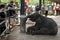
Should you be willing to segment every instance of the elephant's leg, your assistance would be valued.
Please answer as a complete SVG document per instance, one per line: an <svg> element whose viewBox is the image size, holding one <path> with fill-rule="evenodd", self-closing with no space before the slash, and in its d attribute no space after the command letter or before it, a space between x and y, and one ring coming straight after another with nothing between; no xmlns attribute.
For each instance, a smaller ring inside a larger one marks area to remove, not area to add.
<svg viewBox="0 0 60 40"><path fill-rule="evenodd" d="M50 31L49 35L57 35L58 29L59 28L55 28L51 30Z"/></svg>
<svg viewBox="0 0 60 40"><path fill-rule="evenodd" d="M32 32L33 36L35 33L35 35L39 35L40 34L45 35L49 34L49 30L46 28L41 28L40 30Z"/></svg>
<svg viewBox="0 0 60 40"><path fill-rule="evenodd" d="M32 27L28 27L27 30L27 34L31 34L35 29L34 30L34 26L30 26Z"/></svg>

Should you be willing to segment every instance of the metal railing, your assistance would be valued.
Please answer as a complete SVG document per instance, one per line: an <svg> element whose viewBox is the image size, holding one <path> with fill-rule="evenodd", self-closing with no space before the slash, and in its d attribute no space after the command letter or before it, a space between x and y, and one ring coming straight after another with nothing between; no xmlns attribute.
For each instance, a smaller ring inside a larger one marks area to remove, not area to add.
<svg viewBox="0 0 60 40"><path fill-rule="evenodd" d="M7 31L10 31L10 18L12 18L12 17L10 17L8 18L9 23L7 25L9 25L9 29L7 28L0 34L0 39L1 39L1 37L3 37L4 35L8 35L6 34ZM0 23L0 26L3 26L4 23L6 23L6 20L3 21ZM13 10L17 11L20 10L20 8L14 9ZM5 10L8 11L9 9ZM18 18L18 17L15 17ZM12 10L12 9L11 9ZM14 17L13 17L14 18ZM7 18L6 19L7 19ZM5 26L6 26L6 25Z"/></svg>
<svg viewBox="0 0 60 40"><path fill-rule="evenodd" d="M0 24L0 26L4 26L3 25L5 22L6 21L2 21ZM4 35L5 31L6 33L6 28L1 34L0 36Z"/></svg>

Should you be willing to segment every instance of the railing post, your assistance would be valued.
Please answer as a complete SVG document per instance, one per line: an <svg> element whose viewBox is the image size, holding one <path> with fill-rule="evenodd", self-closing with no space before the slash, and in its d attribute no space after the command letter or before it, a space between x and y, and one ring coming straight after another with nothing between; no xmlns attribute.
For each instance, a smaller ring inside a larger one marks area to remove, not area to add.
<svg viewBox="0 0 60 40"><path fill-rule="evenodd" d="M20 16L20 32L21 32L25 33L26 31L26 23L25 16L26 18L25 13L25 0L19 0L21 1L21 5Z"/></svg>
<svg viewBox="0 0 60 40"><path fill-rule="evenodd" d="M41 0L39 0L39 1L40 11L41 9Z"/></svg>

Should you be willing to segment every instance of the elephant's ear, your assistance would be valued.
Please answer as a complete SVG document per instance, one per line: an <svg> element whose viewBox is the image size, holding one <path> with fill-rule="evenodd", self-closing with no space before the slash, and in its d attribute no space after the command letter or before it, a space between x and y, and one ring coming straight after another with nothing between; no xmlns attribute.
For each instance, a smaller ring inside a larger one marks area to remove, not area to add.
<svg viewBox="0 0 60 40"><path fill-rule="evenodd" d="M37 23L41 23L41 18L39 18L37 19L36 20Z"/></svg>

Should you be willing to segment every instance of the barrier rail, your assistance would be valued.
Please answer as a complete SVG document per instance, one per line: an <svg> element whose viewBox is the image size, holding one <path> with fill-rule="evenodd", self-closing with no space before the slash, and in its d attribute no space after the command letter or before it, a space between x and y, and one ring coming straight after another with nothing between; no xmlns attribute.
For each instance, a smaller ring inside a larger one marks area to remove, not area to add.
<svg viewBox="0 0 60 40"><path fill-rule="evenodd" d="M3 37L5 34L6 36L6 31L10 30L6 28L0 35L0 40L2 36ZM5 20L1 22L0 25L0 26L4 26L3 25L6 21ZM18 9L12 9L11 10L15 10L16 11L20 10L20 8L16 8ZM5 10L7 11L10 10L10 9ZM11 16L10 18L12 18ZM17 16L16 18L18 18ZM8 20L10 21L10 19ZM8 23L10 24L10 22ZM10 29L10 26L9 27Z"/></svg>
<svg viewBox="0 0 60 40"><path fill-rule="evenodd" d="M16 10L17 11L21 9L19 8L15 8L17 9L11 8L13 9L6 9L6 11L11 10Z"/></svg>
<svg viewBox="0 0 60 40"><path fill-rule="evenodd" d="M4 35L5 31L6 33L6 28L1 34L0 36ZM2 24L6 22L4 21L3 20L0 24L0 26L4 26Z"/></svg>
<svg viewBox="0 0 60 40"><path fill-rule="evenodd" d="M1 25L6 21L2 21L0 24Z"/></svg>

